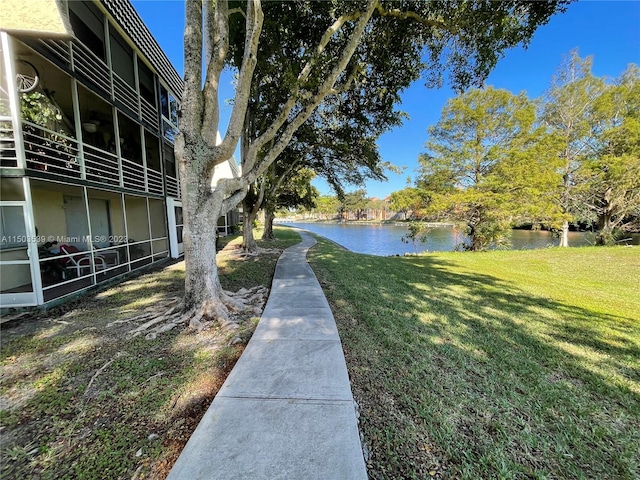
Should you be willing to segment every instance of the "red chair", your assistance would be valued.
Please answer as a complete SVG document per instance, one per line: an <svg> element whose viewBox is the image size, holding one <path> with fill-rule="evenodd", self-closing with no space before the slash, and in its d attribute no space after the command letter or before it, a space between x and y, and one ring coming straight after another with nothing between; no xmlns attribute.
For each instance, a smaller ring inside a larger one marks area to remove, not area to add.
<svg viewBox="0 0 640 480"><path fill-rule="evenodd" d="M82 269L87 268L91 270L92 266L95 271L104 270L108 267L106 261L101 255L94 255L92 260L91 255L81 251L76 246L64 244L60 246L60 253L63 254L70 255L67 257L62 259L66 270L75 270L77 277L81 277Z"/></svg>

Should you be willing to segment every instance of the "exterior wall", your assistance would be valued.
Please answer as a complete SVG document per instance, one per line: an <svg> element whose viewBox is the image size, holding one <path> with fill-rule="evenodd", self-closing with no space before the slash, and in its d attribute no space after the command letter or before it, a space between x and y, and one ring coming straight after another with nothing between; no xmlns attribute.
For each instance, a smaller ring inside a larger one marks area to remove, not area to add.
<svg viewBox="0 0 640 480"><path fill-rule="evenodd" d="M116 238L125 237L126 233L124 221L124 213L122 207L121 199L118 194L115 198L110 198L109 203L109 214L111 222L111 228L112 236Z"/></svg>
<svg viewBox="0 0 640 480"><path fill-rule="evenodd" d="M129 241L138 241L147 240L150 238L148 216L146 200L144 197L137 197L126 195L125 199L126 217L127 221L128 237Z"/></svg>
<svg viewBox="0 0 640 480"><path fill-rule="evenodd" d="M32 199L35 224L39 235L44 236L61 236L66 235L67 230L64 206L64 198L63 193L49 190L32 189Z"/></svg>
<svg viewBox="0 0 640 480"><path fill-rule="evenodd" d="M155 260L158 255L166 256L169 252L169 245L166 215L166 208L164 202L154 199L149 199L149 217L152 241L152 250Z"/></svg>

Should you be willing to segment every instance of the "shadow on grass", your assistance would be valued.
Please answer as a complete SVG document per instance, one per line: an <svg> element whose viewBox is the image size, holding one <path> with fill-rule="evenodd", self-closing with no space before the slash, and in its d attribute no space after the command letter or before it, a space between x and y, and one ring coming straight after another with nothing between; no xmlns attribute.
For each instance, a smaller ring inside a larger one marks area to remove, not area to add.
<svg viewBox="0 0 640 480"><path fill-rule="evenodd" d="M356 398L360 404L365 441L371 451L370 478L638 478L640 474L640 379L639 373L640 344L638 319L600 313L554 299L552 295L535 295L501 278L473 271L459 263L432 256L400 258L371 257L344 252L323 241L320 249L312 250L309 258L335 311Z"/></svg>

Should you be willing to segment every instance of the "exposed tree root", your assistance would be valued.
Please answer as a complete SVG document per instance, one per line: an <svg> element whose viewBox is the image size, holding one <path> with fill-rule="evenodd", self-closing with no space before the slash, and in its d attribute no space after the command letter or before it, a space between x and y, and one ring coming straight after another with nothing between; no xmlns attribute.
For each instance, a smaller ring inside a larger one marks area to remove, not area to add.
<svg viewBox="0 0 640 480"><path fill-rule="evenodd" d="M268 248L256 247L258 248L249 250L240 248L234 249L225 250L225 254L231 258L243 260L244 259L253 257L257 257L261 255L281 254L283 250L275 248Z"/></svg>
<svg viewBox="0 0 640 480"><path fill-rule="evenodd" d="M91 388L94 382L99 375L110 365L116 360L128 354L125 352L117 352L113 358L108 361L94 373L94 374L87 385L84 394L87 398L91 393Z"/></svg>
<svg viewBox="0 0 640 480"><path fill-rule="evenodd" d="M146 339L153 340L160 334L171 330L180 325L187 325L198 332L210 327L217 323L224 330L233 331L239 328L239 324L245 317L260 316L268 297L269 290L263 286L258 286L250 289L241 289L237 292L223 291L220 296L220 302L207 302L198 308L183 312L181 298L174 297L147 308L145 313L131 317L110 322L106 327L111 327L123 324L136 324L127 334L132 338L144 334Z"/></svg>

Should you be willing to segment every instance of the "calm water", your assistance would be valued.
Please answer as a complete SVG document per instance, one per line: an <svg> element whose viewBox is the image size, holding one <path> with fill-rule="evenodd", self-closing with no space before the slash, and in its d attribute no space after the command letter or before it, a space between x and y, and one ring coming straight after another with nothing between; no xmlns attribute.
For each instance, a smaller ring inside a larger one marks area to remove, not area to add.
<svg viewBox="0 0 640 480"><path fill-rule="evenodd" d="M286 223L286 225L299 227L321 235L340 244L352 251L362 253L384 256L402 254L406 252L413 253L413 245L402 242L401 237L406 234L407 230L405 226L381 225L345 224L333 223ZM416 243L416 252L429 251L452 251L456 245L464 241L464 235L454 228L444 227L433 228L429 234L427 242L423 244ZM551 232L540 231L514 230L512 234L512 249L526 249L545 248L549 246L557 246L559 242L558 238L554 238ZM593 245L595 236L591 233L577 232L569 232L569 246L582 246ZM634 235L634 243L637 244L640 238Z"/></svg>

